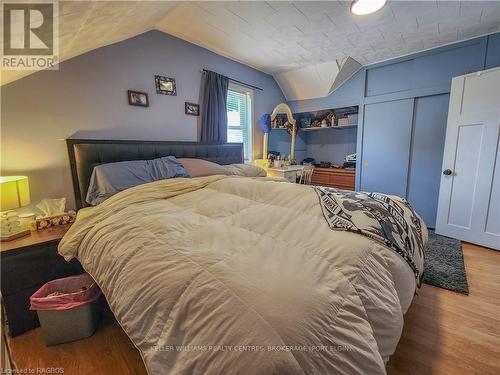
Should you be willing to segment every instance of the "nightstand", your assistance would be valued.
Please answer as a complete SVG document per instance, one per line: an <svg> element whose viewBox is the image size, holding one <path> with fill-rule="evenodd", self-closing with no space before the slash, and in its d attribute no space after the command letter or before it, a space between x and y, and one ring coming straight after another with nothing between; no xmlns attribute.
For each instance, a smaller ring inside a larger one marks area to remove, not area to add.
<svg viewBox="0 0 500 375"><path fill-rule="evenodd" d="M0 243L1 271L1 289L2 301L8 324L8 331L11 336L16 336L39 326L39 322L36 312L29 310L30 304L29 297L44 284L51 280L85 272L76 259L67 262L57 253L57 245L71 225L63 225L33 232L28 236Z"/></svg>

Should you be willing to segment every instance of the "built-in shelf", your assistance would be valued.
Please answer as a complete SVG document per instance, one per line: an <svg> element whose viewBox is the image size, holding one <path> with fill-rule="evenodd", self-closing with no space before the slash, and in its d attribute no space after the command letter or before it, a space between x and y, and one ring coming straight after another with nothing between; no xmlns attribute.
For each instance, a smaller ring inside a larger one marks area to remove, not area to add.
<svg viewBox="0 0 500 375"><path fill-rule="evenodd" d="M314 131L332 129L339 129L354 128L358 126L357 124L353 125L336 126L324 127L318 127L304 128L300 128L300 130L307 131Z"/></svg>

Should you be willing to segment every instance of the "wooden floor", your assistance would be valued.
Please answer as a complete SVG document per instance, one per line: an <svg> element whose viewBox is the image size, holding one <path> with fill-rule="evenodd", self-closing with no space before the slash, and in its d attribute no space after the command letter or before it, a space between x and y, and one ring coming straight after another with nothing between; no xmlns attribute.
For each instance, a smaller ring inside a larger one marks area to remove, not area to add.
<svg viewBox="0 0 500 375"><path fill-rule="evenodd" d="M401 340L396 351L387 366L388 374L393 375L406 374L483 374L500 374L500 252L495 251L464 243L464 253L470 292L468 296L426 285L421 288L405 318L405 326ZM108 317L101 328L90 338L72 343L49 347L43 345L40 328L8 341L12 359L18 369L31 369L53 367L64 367L64 375L106 375L110 374L133 375L145 375L146 373L139 354L117 323Z"/></svg>
<svg viewBox="0 0 500 375"><path fill-rule="evenodd" d="M408 374L500 374L500 252L469 244L463 244L464 255L470 294L467 296L431 286L425 285L420 289L405 317L405 324L402 337L395 353L387 365L389 375Z"/></svg>

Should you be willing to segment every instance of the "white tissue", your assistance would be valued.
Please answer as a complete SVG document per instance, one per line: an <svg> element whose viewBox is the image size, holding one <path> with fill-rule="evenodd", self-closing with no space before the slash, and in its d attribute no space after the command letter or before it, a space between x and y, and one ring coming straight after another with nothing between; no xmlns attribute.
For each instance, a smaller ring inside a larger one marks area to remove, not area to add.
<svg viewBox="0 0 500 375"><path fill-rule="evenodd" d="M44 217L50 217L63 214L65 210L65 206L66 198L61 198L57 199L43 199L37 204L37 208L41 210L44 214L43 218Z"/></svg>

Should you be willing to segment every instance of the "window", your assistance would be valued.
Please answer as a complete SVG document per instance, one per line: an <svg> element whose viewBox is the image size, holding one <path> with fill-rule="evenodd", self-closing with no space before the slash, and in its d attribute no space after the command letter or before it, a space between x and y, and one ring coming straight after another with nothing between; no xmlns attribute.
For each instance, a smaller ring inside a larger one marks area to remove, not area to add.
<svg viewBox="0 0 500 375"><path fill-rule="evenodd" d="M253 98L253 92L245 87L230 83L227 98L227 115L228 119L227 136L227 141L231 143L243 143L244 147L244 158L247 162L252 160L252 128Z"/></svg>

